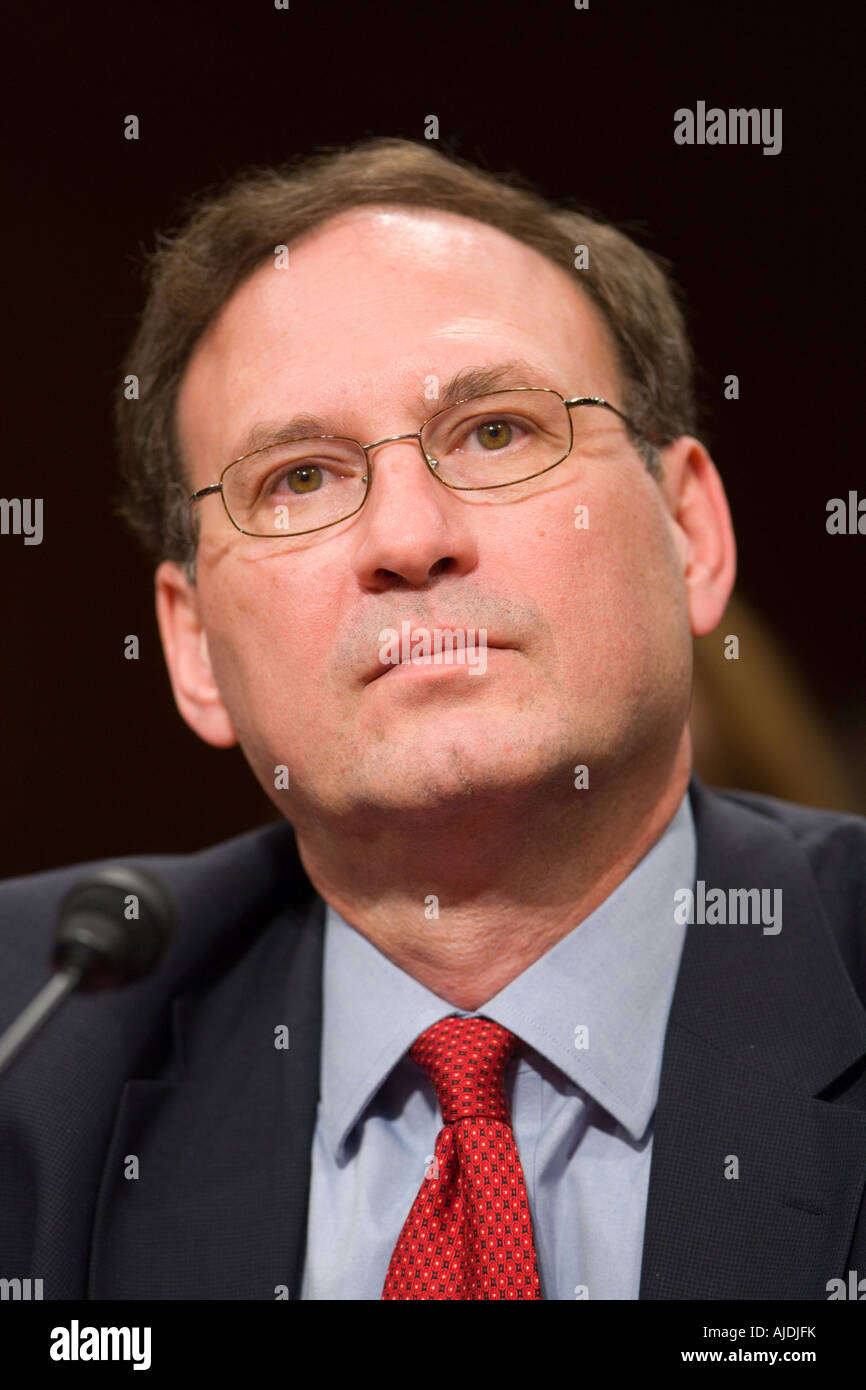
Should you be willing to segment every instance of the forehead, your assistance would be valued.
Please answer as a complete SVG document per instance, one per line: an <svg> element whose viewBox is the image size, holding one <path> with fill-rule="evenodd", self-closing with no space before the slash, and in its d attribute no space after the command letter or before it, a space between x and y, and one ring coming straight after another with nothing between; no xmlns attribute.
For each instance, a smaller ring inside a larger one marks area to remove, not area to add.
<svg viewBox="0 0 866 1390"><path fill-rule="evenodd" d="M376 411L379 431L403 429L430 377L444 380L461 367L516 357L535 363L550 378L532 383L576 393L618 395L618 380L613 339L599 311L570 275L541 254L499 230L455 213L377 205L344 212L289 246L285 269L270 261L258 269L233 294L197 345L183 379L178 405L178 428L185 457L193 469L202 455L227 461L242 435L264 415L307 409L343 422L333 431L366 434L365 407ZM427 397L435 410L435 382Z"/></svg>

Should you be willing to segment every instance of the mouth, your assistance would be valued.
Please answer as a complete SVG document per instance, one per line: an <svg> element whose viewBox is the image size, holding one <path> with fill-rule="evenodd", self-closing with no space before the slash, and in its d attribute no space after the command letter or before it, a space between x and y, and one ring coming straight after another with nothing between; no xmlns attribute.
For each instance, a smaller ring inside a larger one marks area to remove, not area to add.
<svg viewBox="0 0 866 1390"><path fill-rule="evenodd" d="M478 634L485 630L471 627L444 626L428 628L413 628L408 632L403 624L403 640L398 643L399 660L377 658L363 674L362 683L368 686L388 674L408 667L415 671L444 672L463 669L470 671L477 666L480 652L516 649L504 640L486 635L483 641L477 642ZM417 642L425 636L434 639L417 656ZM472 634L472 641L465 641L467 633Z"/></svg>

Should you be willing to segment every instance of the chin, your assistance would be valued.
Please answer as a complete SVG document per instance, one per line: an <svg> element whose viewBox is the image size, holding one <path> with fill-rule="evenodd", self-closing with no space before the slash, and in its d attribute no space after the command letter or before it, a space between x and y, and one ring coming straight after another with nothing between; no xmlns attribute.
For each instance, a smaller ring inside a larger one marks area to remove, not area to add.
<svg viewBox="0 0 866 1390"><path fill-rule="evenodd" d="M523 765L515 761L506 738L497 746L497 738L480 740L476 731L471 739L439 738L438 745L425 742L415 750L403 749L390 760L380 761L365 788L365 799L372 808L407 814L451 807L456 810L470 802L479 807L485 802L494 804L510 797L522 786L535 786L546 771L537 765Z"/></svg>

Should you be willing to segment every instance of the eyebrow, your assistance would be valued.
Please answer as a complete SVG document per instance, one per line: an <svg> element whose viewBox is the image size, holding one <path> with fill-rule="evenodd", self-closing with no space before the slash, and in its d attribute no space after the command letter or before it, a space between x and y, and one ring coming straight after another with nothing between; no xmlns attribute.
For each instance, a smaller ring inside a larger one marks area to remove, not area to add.
<svg viewBox="0 0 866 1390"><path fill-rule="evenodd" d="M550 368L541 368L521 357L505 361L467 366L456 372L439 392L435 403L419 391L412 402L416 412L423 418L463 399L504 388L536 386L550 375ZM335 420L309 413L299 413L283 420L267 420L256 423L239 442L234 458L241 457L275 443L321 435L342 435L343 431Z"/></svg>

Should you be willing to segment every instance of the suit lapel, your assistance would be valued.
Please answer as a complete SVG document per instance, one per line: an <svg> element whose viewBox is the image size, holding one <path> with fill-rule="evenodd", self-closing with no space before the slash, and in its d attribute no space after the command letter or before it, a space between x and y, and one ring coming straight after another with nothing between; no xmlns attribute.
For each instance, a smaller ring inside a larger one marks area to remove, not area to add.
<svg viewBox="0 0 866 1390"><path fill-rule="evenodd" d="M319 1085L323 904L308 889L301 907L285 906L292 877L278 881L280 905L265 928L235 958L229 969L172 1001L172 1048L157 1077L128 1080L122 1092L99 1195L90 1258L88 1298L247 1299L299 1298L303 1263L311 1155ZM275 1047L276 1029L288 1028L288 1049ZM255 933L251 915L240 908L241 923ZM220 953L212 938L210 958Z"/></svg>
<svg viewBox="0 0 866 1390"><path fill-rule="evenodd" d="M866 1114L819 1097L866 1053L866 1017L845 971L804 857L788 830L772 818L714 796L694 778L691 791L698 841L697 878L710 887L782 889L782 931L765 935L761 925L689 925L667 1030L655 1122L640 1294L643 1299L822 1299L829 1279L844 1274L866 1179Z"/></svg>

